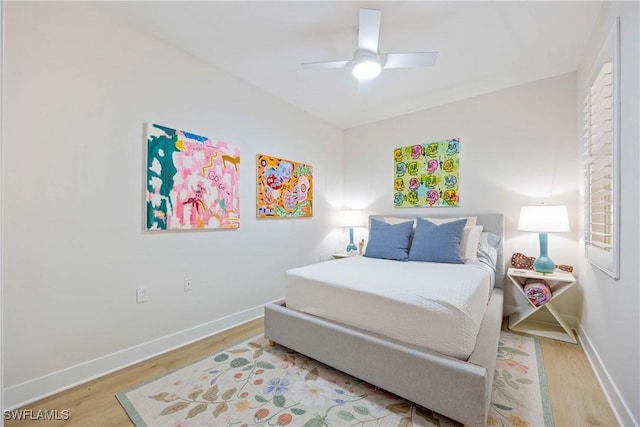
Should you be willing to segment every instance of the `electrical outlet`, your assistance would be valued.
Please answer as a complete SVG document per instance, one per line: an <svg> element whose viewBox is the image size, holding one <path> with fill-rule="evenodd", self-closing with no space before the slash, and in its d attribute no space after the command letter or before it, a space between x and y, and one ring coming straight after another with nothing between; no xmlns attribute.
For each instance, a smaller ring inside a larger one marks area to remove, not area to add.
<svg viewBox="0 0 640 427"><path fill-rule="evenodd" d="M191 291L193 290L192 283L192 279L190 278L185 278L184 281L184 291Z"/></svg>
<svg viewBox="0 0 640 427"><path fill-rule="evenodd" d="M143 303L147 301L149 296L148 288L144 286L136 288L136 302L139 303Z"/></svg>

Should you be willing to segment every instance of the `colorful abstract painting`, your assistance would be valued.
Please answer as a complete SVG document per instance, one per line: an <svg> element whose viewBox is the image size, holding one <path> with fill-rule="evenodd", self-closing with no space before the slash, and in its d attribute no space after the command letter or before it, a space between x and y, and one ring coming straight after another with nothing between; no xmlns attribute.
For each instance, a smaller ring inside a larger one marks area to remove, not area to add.
<svg viewBox="0 0 640 427"><path fill-rule="evenodd" d="M257 159L257 218L266 218L311 217L313 213L312 180L312 166L305 164L268 156L263 154L258 154Z"/></svg>
<svg viewBox="0 0 640 427"><path fill-rule="evenodd" d="M394 150L394 164L395 168L394 189L394 207L450 207L459 205L459 138L425 144L402 147Z"/></svg>
<svg viewBox="0 0 640 427"><path fill-rule="evenodd" d="M222 228L235 229L239 227L239 178L240 156L239 148L222 141L215 142L209 138L155 124L147 124L147 189L146 193L147 215L147 230L217 229Z"/></svg>

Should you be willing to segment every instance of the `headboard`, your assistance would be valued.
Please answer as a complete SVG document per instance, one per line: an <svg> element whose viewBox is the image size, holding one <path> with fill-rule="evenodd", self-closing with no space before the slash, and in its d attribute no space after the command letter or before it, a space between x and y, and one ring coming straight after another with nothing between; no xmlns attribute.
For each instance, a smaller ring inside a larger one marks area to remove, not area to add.
<svg viewBox="0 0 640 427"><path fill-rule="evenodd" d="M496 268L495 287L504 288L505 267L504 256L504 214L487 214L461 213L441 214L428 212L428 214L395 214L397 213L382 215L370 215L369 218L384 221L384 217L390 217L412 219L419 217L448 218L475 216L477 217L477 224L483 226L483 231L487 231L500 236L501 240L498 249L498 255Z"/></svg>

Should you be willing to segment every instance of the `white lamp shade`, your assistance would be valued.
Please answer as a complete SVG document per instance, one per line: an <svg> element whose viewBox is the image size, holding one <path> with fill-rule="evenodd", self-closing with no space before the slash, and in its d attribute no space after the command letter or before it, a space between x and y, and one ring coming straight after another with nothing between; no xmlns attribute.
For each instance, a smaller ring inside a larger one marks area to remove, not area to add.
<svg viewBox="0 0 640 427"><path fill-rule="evenodd" d="M535 206L522 206L520 213L518 225L517 229L521 231L539 232L543 233L552 232L569 232L570 228L569 224L568 213L566 205L539 205Z"/></svg>
<svg viewBox="0 0 640 427"><path fill-rule="evenodd" d="M366 218L364 212L357 210L342 210L339 215L339 226L346 227L361 227L366 225Z"/></svg>

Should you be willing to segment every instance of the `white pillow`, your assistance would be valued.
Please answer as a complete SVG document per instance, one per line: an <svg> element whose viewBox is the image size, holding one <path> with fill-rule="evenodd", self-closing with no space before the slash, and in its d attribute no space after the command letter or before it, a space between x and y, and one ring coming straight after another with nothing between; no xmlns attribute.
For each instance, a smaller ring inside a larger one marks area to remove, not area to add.
<svg viewBox="0 0 640 427"><path fill-rule="evenodd" d="M438 218L424 217L422 218L428 220L431 222L436 225L441 225L441 224L459 220L464 219L468 220L467 221L464 227L469 226L476 226L477 222L477 216L471 216L467 217L445 218Z"/></svg>
<svg viewBox="0 0 640 427"><path fill-rule="evenodd" d="M388 217L384 217L384 221L388 224L393 225L405 222L414 222L414 228L415 226L415 220L410 218L389 217Z"/></svg>
<svg viewBox="0 0 640 427"><path fill-rule="evenodd" d="M474 262L478 260L477 253L481 234L483 230L483 226L474 225L476 226L464 226L463 233L461 241L461 258L466 262Z"/></svg>

